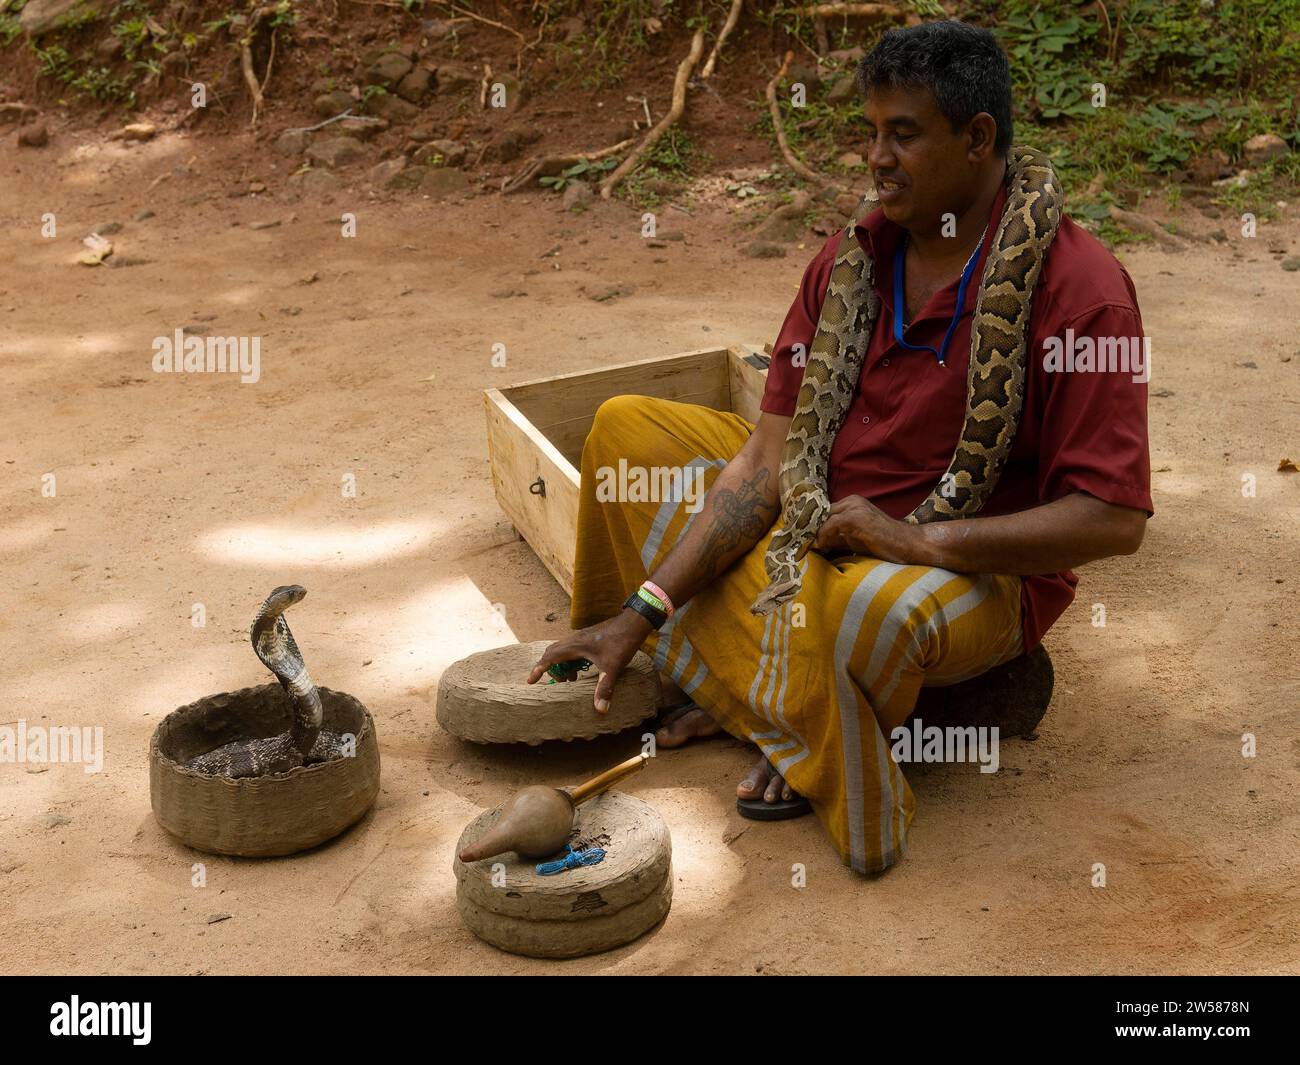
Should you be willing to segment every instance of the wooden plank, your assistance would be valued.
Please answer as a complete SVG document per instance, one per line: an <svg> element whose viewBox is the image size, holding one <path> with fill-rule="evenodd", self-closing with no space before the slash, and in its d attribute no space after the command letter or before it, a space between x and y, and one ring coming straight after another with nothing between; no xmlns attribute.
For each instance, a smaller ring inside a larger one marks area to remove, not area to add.
<svg viewBox="0 0 1300 1065"><path fill-rule="evenodd" d="M582 448L598 407L607 399L626 394L647 395L726 410L730 409L731 399L727 349L712 348L604 367L534 381L500 390L573 466L579 464Z"/></svg>
<svg viewBox="0 0 1300 1065"><path fill-rule="evenodd" d="M487 415L489 455L495 494L500 506L564 590L572 595L578 502L579 472L499 389L487 389L484 394ZM529 489L540 477L545 484L545 495L536 494Z"/></svg>
<svg viewBox="0 0 1300 1065"><path fill-rule="evenodd" d="M513 401L513 394L518 390L530 390L535 386L544 386L602 375L610 372L629 370L661 364L675 364L680 361L689 365L690 361L711 354L717 356L724 355L729 348L701 348L665 356L652 356L647 358L603 366L596 366L583 370L533 379L515 384L499 390Z"/></svg>
<svg viewBox="0 0 1300 1065"><path fill-rule="evenodd" d="M504 388L485 390L490 464L496 498L505 513L565 591L572 594L581 451L598 407L609 397L628 394L650 395L734 412L756 423L766 379L767 353L752 344L739 344L727 349L710 348L569 373ZM547 487L545 496L528 491L540 476Z"/></svg>
<svg viewBox="0 0 1300 1065"><path fill-rule="evenodd" d="M760 412L760 405L765 387L770 356L760 348L750 344L738 344L729 349L728 358L730 397L730 410L752 423L757 423Z"/></svg>

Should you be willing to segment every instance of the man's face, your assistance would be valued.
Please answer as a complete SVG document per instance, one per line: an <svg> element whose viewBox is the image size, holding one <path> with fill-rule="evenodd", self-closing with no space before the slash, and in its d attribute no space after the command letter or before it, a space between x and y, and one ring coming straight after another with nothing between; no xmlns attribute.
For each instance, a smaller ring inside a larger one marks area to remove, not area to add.
<svg viewBox="0 0 1300 1065"><path fill-rule="evenodd" d="M928 233L942 226L942 215L947 212L962 213L977 197L977 159L970 157L971 139L966 129L956 133L929 91L882 87L873 88L864 107L867 127L866 159L872 173L885 217L904 228Z"/></svg>

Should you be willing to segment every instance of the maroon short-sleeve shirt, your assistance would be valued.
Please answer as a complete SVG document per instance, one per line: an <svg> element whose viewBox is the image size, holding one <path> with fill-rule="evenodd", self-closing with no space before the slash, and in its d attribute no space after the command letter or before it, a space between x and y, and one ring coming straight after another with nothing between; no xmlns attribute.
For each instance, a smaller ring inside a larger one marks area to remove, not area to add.
<svg viewBox="0 0 1300 1065"><path fill-rule="evenodd" d="M1029 369L1023 415L1008 464L981 515L1017 512L1077 492L1152 513L1147 426L1147 384L1136 351L1148 353L1134 287L1125 269L1093 236L1063 217L1033 295L1030 323ZM1005 189L994 202L990 224L942 368L934 354L898 346L893 333L893 262L905 232L877 210L856 228L856 236L877 264L874 282L882 303L855 396L830 458L830 499L860 494L895 518L904 517L924 499L946 471L960 434L964 412L971 325L979 279L1005 203ZM795 351L806 351L813 338L840 235L834 234L810 263L774 346L761 410L787 416L793 413L803 370ZM1068 571L1023 578L1022 613L1025 651L1031 650L1074 598L1076 574ZM957 281L935 294L903 333L907 343L939 349L956 307Z"/></svg>

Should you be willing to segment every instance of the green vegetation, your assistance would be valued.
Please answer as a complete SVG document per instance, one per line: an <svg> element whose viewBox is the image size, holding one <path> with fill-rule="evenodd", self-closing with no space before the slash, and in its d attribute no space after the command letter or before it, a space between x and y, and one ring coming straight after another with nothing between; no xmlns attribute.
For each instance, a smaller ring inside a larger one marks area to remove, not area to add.
<svg viewBox="0 0 1300 1065"><path fill-rule="evenodd" d="M282 0L277 5L274 13L266 24L273 28L289 27L296 24L297 16L292 7L292 0Z"/></svg>
<svg viewBox="0 0 1300 1065"><path fill-rule="evenodd" d="M1010 55L1016 104L1016 138L1051 153L1067 191L1071 211L1108 231L1108 206L1155 194L1171 205L1207 197L1205 182L1226 168L1242 169L1245 143L1259 132L1280 134L1294 150L1284 158L1253 169L1247 184L1215 186L1208 194L1223 210L1251 210L1266 218L1275 199L1295 199L1300 176L1300 0L944 0L904 0L923 18L946 12L993 30ZM863 119L857 93L844 93L853 63L816 62L815 51L869 47L880 24L830 17L819 26L806 13L806 0L776 0L745 7L740 30L722 57L723 72L748 78L754 133L776 144L761 86L781 50L790 46L796 55L792 76L810 84L806 107L794 109L782 92L782 125L793 150L815 168L861 183L862 169L837 162L845 152L863 151ZM729 5L726 0L530 0L505 21L524 32L530 45L539 29L544 38L525 61L540 60L549 82L541 90L645 92L645 85L622 85L630 64L657 56L661 74L679 59L688 30L706 25L710 47ZM105 13L110 33L121 42L120 59L105 64L91 47L104 31L73 30L33 43L22 39L17 16L26 0L0 0L0 47L31 48L44 75L94 100L131 104L140 85L159 77L162 56L179 50L193 54L218 42L226 49L246 31L251 0L239 0L185 16L185 25L158 22L171 17L159 0L116 0ZM650 206L709 162L683 128L673 128L619 192ZM405 25L449 9L418 0L394 0ZM298 17L290 0L282 0L264 27L281 29L280 48ZM460 52L460 32L453 27L442 48L454 56ZM579 169L548 182L557 189L590 173ZM351 47L339 44L333 52L345 70L353 59ZM1191 172L1200 187L1171 192ZM458 114L474 114L471 100L456 103ZM691 96L717 90L721 78ZM366 87L368 102L383 89ZM663 84L654 90L663 108Z"/></svg>
<svg viewBox="0 0 1300 1065"><path fill-rule="evenodd" d="M647 154L642 165L621 184L614 194L640 206L654 207L670 195L672 187L682 187L688 182L692 173L700 172L708 167L712 157L695 146L689 134L678 125L669 128Z"/></svg>
<svg viewBox="0 0 1300 1065"><path fill-rule="evenodd" d="M65 43L51 43L46 39L30 42L28 46L37 58L41 75L66 86L79 96L99 102L133 106L136 102L136 90L130 73L116 72L97 58L84 34L77 32L97 20L94 11L85 11L63 26L59 39ZM155 34L159 24L150 18L146 0L121 0L107 11L110 33L121 42L123 58L131 64L129 70L147 77L157 77L160 71L157 55L170 50ZM25 0L10 0L7 14L0 18L0 45L11 43L18 34L16 13L25 5ZM74 56L65 45L75 43L82 46ZM8 21L13 16L12 32Z"/></svg>
<svg viewBox="0 0 1300 1065"><path fill-rule="evenodd" d="M135 100L135 93L129 84L114 75L109 68L75 60L62 46L51 45L45 48L34 46L34 51L40 62L40 71L42 75L67 85L77 93L98 101L131 105Z"/></svg>
<svg viewBox="0 0 1300 1065"><path fill-rule="evenodd" d="M242 25L248 17L233 9L203 24L201 32L186 30L176 22L165 25L158 20L172 16L150 0L119 0L101 13L111 35L122 45L118 57L127 67L114 71L92 46L98 34L80 32L102 17L93 10L81 11L57 33L25 44L37 58L40 75L69 87L78 97L134 107L141 83L157 82L162 76L162 57L177 50L192 54L220 32ZM18 14L28 0L0 0L0 47L14 45L21 35ZM291 28L298 20L290 0L282 0L264 24L271 30Z"/></svg>
<svg viewBox="0 0 1300 1065"><path fill-rule="evenodd" d="M19 22L19 16L27 0L9 0L8 4L0 1L0 47L6 46L13 42L22 32Z"/></svg>
<svg viewBox="0 0 1300 1065"><path fill-rule="evenodd" d="M1001 39L1010 56L1017 99L1017 139L1051 152L1076 214L1099 218L1112 198L1109 191L1092 203L1079 202L1094 174L1104 170L1109 188L1146 189L1217 153L1239 166L1246 140L1259 133L1272 131L1300 149L1300 133L1294 91L1300 80L1300 0L1133 0L1087 7L1025 0L982 0L966 5L968 19L988 25ZM1254 208L1265 217L1282 191L1292 196L1298 165L1294 155L1259 169L1245 188L1224 188L1214 202L1235 209ZM1104 106L1093 106L1098 88L1104 89Z"/></svg>
<svg viewBox="0 0 1300 1065"><path fill-rule="evenodd" d="M571 88L575 86L591 91L607 88L620 82L629 62L649 51L652 41L664 29L677 28L671 24L681 15L672 9L684 6L678 3L658 5L651 0L588 0L584 4L568 0L538 0L534 17L539 21L544 13L552 24L567 16L582 15L586 31L557 42L557 66L560 72L555 83L555 88Z"/></svg>
<svg viewBox="0 0 1300 1065"><path fill-rule="evenodd" d="M1140 195L1168 182L1185 180L1185 171L1220 155L1233 167L1243 167L1243 147L1252 136L1268 131L1286 139L1293 153L1254 170L1245 187L1215 188L1213 203L1232 211L1250 210L1268 218L1274 199L1294 199L1300 178L1300 0L1103 0L1082 6L1069 0L971 0L947 5L953 15L990 28L1004 44L1012 66L1017 141L1046 150L1054 159L1076 216L1094 220L1103 236L1120 233L1107 218L1107 208L1120 194ZM827 173L843 172L832 160L862 145L861 104L856 95L840 106L830 106L824 92L810 92L807 106L797 110L782 102L784 130L795 153ZM795 30L811 47L814 31L787 15L787 4L770 9L766 20ZM755 99L756 130L775 141L765 103ZM847 67L820 70L826 89L854 71ZM1086 192L1099 170L1105 174L1105 189L1089 199ZM836 33L832 47L849 47L870 42Z"/></svg>
<svg viewBox="0 0 1300 1065"><path fill-rule="evenodd" d="M124 57L129 61L134 61L143 53L152 49L162 51L162 47L152 34L147 6L140 0L122 0L112 9L111 18L120 20L112 23L111 33L122 42Z"/></svg>
<svg viewBox="0 0 1300 1065"><path fill-rule="evenodd" d="M539 177L539 184L561 193L568 185L576 181L585 179L589 174L597 180L618 164L619 160L613 157L596 161L582 160L573 166L566 169L559 175Z"/></svg>

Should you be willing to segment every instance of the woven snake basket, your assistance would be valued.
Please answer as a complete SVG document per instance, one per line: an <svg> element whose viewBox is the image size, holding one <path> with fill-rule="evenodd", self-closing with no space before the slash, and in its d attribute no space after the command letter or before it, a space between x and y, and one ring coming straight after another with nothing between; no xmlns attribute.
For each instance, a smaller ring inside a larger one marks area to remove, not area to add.
<svg viewBox="0 0 1300 1065"><path fill-rule="evenodd" d="M324 729L355 735L355 755L268 776L235 779L196 772L183 764L198 755L238 739L275 735L288 729L292 704L280 685L274 683L210 696L172 711L156 728L150 744L150 783L152 808L160 826L186 844L201 851L232 856L261 857L289 855L326 842L356 822L370 809L379 791L380 759L374 722L368 710L350 694L319 688L324 708Z"/></svg>

